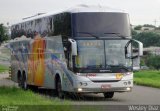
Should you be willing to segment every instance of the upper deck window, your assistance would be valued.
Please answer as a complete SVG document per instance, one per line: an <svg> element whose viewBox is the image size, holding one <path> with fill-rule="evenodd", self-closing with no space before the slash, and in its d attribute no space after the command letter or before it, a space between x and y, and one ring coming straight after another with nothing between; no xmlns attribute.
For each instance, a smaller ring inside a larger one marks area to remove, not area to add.
<svg viewBox="0 0 160 111"><path fill-rule="evenodd" d="M73 37L83 37L88 36L88 35L80 33L77 32L86 32L98 35L99 36L104 36L106 37L107 35L103 33L118 33L118 34L126 37L130 37L130 25L129 18L127 13L107 12L82 12L80 13L73 13L72 16L72 25ZM109 34L108 36L110 36Z"/></svg>

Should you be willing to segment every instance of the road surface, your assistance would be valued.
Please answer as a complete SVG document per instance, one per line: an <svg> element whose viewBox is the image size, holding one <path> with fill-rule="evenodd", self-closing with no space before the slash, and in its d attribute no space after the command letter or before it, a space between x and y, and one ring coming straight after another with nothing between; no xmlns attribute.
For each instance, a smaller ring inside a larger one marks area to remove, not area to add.
<svg viewBox="0 0 160 111"><path fill-rule="evenodd" d="M135 85L132 91L133 92L119 93L115 93L114 97L111 99L105 99L103 96L103 94L91 94L81 95L77 98L76 98L71 95L66 97L66 99L71 101L71 104L76 105L160 105L160 89L148 87L142 86L137 86ZM0 74L0 86L17 86L17 84L8 79L9 75L7 74ZM46 94L46 91L39 90L41 91L39 92L45 92ZM53 100L55 97L58 98L56 96L52 96Z"/></svg>
<svg viewBox="0 0 160 111"><path fill-rule="evenodd" d="M92 105L160 105L160 89L148 87L141 86L137 86L135 85L132 91L133 92L119 93L115 93L114 97L111 99L104 99L103 94L91 94L93 95L89 94L85 95L83 98L77 101L73 101L72 100L73 104Z"/></svg>

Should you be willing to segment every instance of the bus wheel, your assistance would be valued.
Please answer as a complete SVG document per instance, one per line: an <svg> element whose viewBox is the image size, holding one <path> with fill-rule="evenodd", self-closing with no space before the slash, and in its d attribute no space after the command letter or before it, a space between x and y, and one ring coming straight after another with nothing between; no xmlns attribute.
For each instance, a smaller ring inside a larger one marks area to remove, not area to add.
<svg viewBox="0 0 160 111"><path fill-rule="evenodd" d="M21 83L22 85L21 84L22 89L27 90L28 88L27 81L25 75L22 77L22 81Z"/></svg>
<svg viewBox="0 0 160 111"><path fill-rule="evenodd" d="M114 92L106 92L105 94L104 92L104 97L107 98L112 98L114 96Z"/></svg>
<svg viewBox="0 0 160 111"><path fill-rule="evenodd" d="M64 94L62 90L62 87L60 78L58 78L57 83L57 87L56 91L57 89L57 94L59 98L64 99Z"/></svg>
<svg viewBox="0 0 160 111"><path fill-rule="evenodd" d="M23 79L22 84L22 88L25 90L29 89L28 88L26 79Z"/></svg>
<svg viewBox="0 0 160 111"><path fill-rule="evenodd" d="M18 79L18 85L21 89L22 87L22 76L19 76Z"/></svg>

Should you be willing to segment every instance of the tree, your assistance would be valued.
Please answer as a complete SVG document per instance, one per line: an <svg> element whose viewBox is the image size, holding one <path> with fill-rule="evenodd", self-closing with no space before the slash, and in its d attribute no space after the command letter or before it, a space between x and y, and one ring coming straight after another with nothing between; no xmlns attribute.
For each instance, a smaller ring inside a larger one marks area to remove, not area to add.
<svg viewBox="0 0 160 111"><path fill-rule="evenodd" d="M132 29L131 31L133 39L134 37L135 39L138 33L134 30Z"/></svg>
<svg viewBox="0 0 160 111"><path fill-rule="evenodd" d="M160 59L160 56L156 55L149 55L146 60L146 65L150 67L151 68L153 68L159 70L160 68L160 61L159 63Z"/></svg>
<svg viewBox="0 0 160 111"><path fill-rule="evenodd" d="M142 26L146 27L157 28L153 25L149 24L145 24Z"/></svg>
<svg viewBox="0 0 160 111"><path fill-rule="evenodd" d="M155 30L160 30L160 26L155 28L157 29Z"/></svg>
<svg viewBox="0 0 160 111"><path fill-rule="evenodd" d="M134 39L138 40L142 42L144 47L156 46L160 47L160 34L153 32L143 32L139 33L135 35L136 34L133 35L132 35ZM131 33L133 34L133 32Z"/></svg>
<svg viewBox="0 0 160 111"><path fill-rule="evenodd" d="M142 26L140 25L139 25L135 27L134 30L141 30Z"/></svg>
<svg viewBox="0 0 160 111"><path fill-rule="evenodd" d="M0 24L0 44L4 41L8 39L8 34L7 36L6 28L2 25L4 24Z"/></svg>

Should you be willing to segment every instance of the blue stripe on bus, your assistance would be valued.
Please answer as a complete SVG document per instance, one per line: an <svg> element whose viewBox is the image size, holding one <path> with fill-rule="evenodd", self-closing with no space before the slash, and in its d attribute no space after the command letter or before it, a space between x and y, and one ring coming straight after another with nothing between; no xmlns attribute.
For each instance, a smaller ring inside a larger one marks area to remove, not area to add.
<svg viewBox="0 0 160 111"><path fill-rule="evenodd" d="M61 61L56 55L52 54L51 56L52 60L60 64L61 67L65 73L72 85L73 87L73 80L70 74L63 63Z"/></svg>

